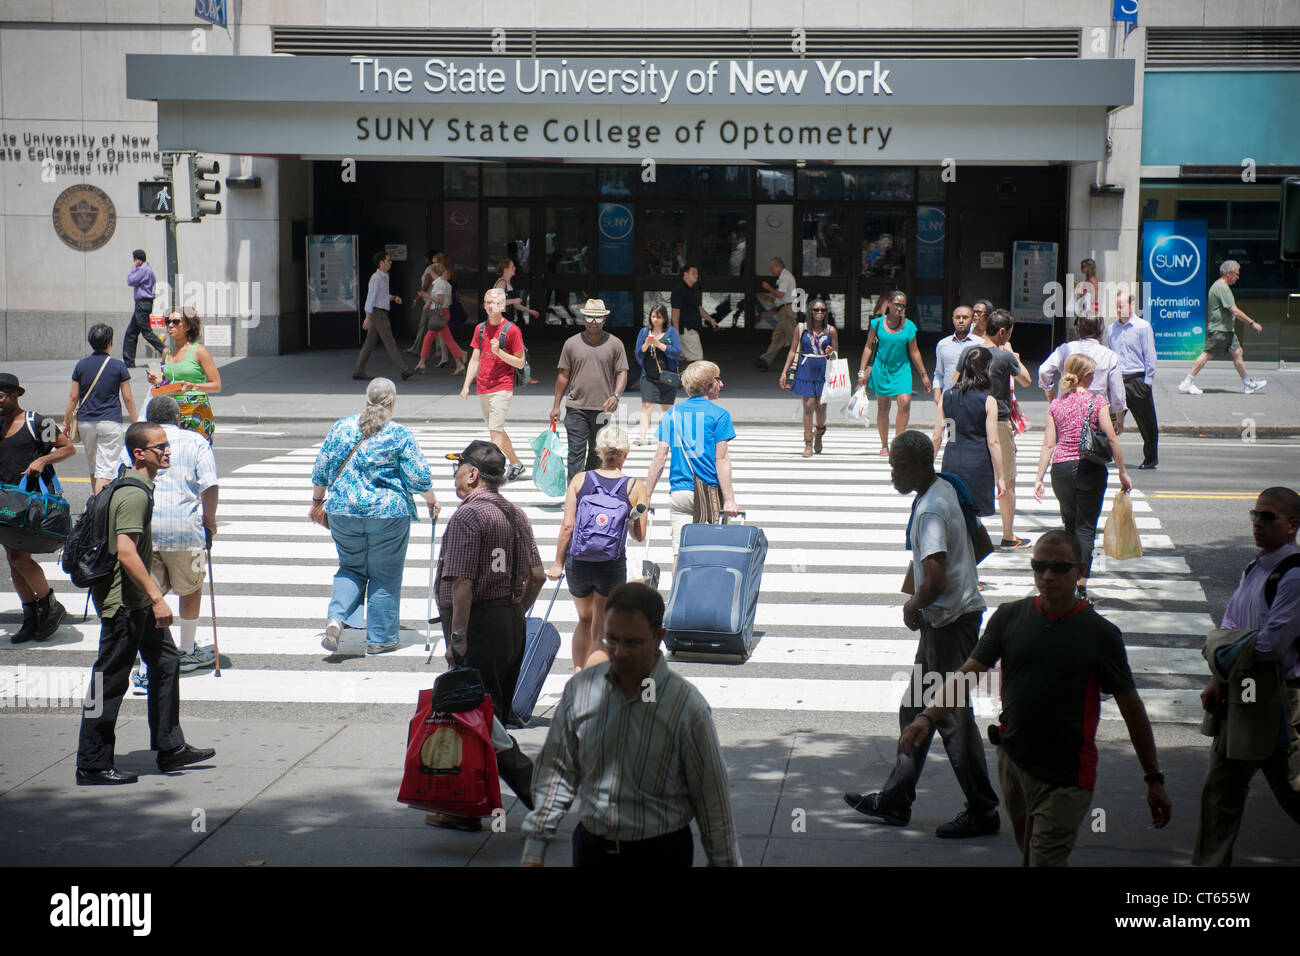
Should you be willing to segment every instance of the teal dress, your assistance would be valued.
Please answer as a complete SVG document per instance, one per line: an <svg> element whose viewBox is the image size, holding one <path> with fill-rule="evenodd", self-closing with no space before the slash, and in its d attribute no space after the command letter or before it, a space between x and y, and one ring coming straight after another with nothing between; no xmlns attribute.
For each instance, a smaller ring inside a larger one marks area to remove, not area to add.
<svg viewBox="0 0 1300 956"><path fill-rule="evenodd" d="M882 316L872 319L871 326L878 335L878 344L868 384L868 388L878 396L889 397L906 394L910 395L913 391L913 381L908 346L916 338L917 328L911 320L906 319L898 331L890 331Z"/></svg>

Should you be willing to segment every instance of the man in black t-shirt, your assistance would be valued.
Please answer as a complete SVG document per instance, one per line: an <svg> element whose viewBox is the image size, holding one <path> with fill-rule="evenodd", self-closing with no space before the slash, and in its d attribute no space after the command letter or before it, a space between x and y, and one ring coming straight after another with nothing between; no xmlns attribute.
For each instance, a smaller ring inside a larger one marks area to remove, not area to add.
<svg viewBox="0 0 1300 956"><path fill-rule="evenodd" d="M704 359L699 334L704 320L710 323L715 331L719 324L702 306L700 294L695 287L699 279L699 269L694 266L687 266L682 272L683 284L671 295L671 318L672 324L682 342L681 370L685 369L686 364Z"/></svg>
<svg viewBox="0 0 1300 956"><path fill-rule="evenodd" d="M899 748L905 754L931 734L935 721L962 702L975 676L1001 662L1001 712L998 728L990 728L990 737L997 746L1003 805L1011 819L1024 866L1065 866L1092 800L1097 764L1095 736L1100 716L1100 693L1112 693L1145 774L1153 825L1160 829L1169 822L1171 803L1164 789L1151 725L1130 673L1121 633L1074 592L1082 569L1081 550L1075 537L1060 529L1042 534L1034 548L1032 563L1038 595L1003 605L993 614L971 656L944 686L940 700L948 706L931 705L901 732Z"/></svg>
<svg viewBox="0 0 1300 956"><path fill-rule="evenodd" d="M53 465L75 454L75 447L53 419L37 414L28 415L20 406L19 397L25 393L16 376L0 372L0 483L17 484L27 474L33 482L41 476L48 480L54 476ZM11 643L18 644L32 639L45 640L57 630L67 610L57 601L41 567L30 554L6 546L5 551L14 585L22 602L24 619L21 628L11 636Z"/></svg>
<svg viewBox="0 0 1300 956"><path fill-rule="evenodd" d="M1002 528L1001 548L1014 549L1027 547L1031 541L1015 535L1013 529L1015 505L1016 449L1010 417L1011 384L1013 380L1022 387L1031 387L1032 380L1026 367L1021 363L1019 355L1008 348L1014 323L1012 315L1006 310L998 309L991 313L986 322L983 345L992 352L989 369L990 391L998 405L998 433L1003 475L1006 480L1006 490L999 500Z"/></svg>

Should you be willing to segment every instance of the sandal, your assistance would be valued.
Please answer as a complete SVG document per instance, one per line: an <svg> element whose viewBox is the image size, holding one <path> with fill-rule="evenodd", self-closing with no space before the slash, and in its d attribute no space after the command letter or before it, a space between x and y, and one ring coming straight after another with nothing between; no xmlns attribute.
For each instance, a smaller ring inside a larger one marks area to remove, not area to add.
<svg viewBox="0 0 1300 956"><path fill-rule="evenodd" d="M879 457L888 457L889 453L887 446L883 446L878 454Z"/></svg>
<svg viewBox="0 0 1300 956"><path fill-rule="evenodd" d="M823 450L823 438L828 426L818 426L815 431L815 436L813 442L813 449L816 454L821 454Z"/></svg>

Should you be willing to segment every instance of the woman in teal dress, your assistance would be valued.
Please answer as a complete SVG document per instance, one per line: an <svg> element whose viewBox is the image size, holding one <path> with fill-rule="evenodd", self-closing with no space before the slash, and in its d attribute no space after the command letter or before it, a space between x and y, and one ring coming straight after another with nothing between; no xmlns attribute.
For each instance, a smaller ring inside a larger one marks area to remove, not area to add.
<svg viewBox="0 0 1300 956"><path fill-rule="evenodd" d="M153 388L151 395L172 395L179 404L181 413L180 426L198 433L211 443L215 427L214 417L208 396L220 392L222 385L220 375L208 350L198 341L201 334L201 321L195 307L187 306L180 310L173 311L166 320L166 331L170 340L163 357L164 366L161 378L148 372L148 379Z"/></svg>
<svg viewBox="0 0 1300 956"><path fill-rule="evenodd" d="M916 340L916 326L904 316L908 297L900 290L890 294L888 312L871 320L867 346L864 351L858 376L859 383L877 394L877 423L882 445L879 455L887 458L890 407L891 399L897 398L898 409L896 435L908 428L913 384L912 365L922 380L923 391L930 392L931 386Z"/></svg>

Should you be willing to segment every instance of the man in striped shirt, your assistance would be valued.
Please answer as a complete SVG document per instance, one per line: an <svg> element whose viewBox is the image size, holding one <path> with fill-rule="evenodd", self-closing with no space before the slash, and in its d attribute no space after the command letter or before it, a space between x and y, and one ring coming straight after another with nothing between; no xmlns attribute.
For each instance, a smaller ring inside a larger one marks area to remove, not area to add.
<svg viewBox="0 0 1300 956"><path fill-rule="evenodd" d="M537 807L525 820L523 866L540 866L564 814L577 797L580 819L573 838L573 866L600 867L691 866L694 851L689 822L696 817L709 866L740 866L741 859L729 801L727 775L708 705L699 691L669 668L658 646L666 632L662 625L665 604L658 592L637 581L615 587L607 601L605 642L610 660L580 672L565 687L537 765L533 789Z"/></svg>

